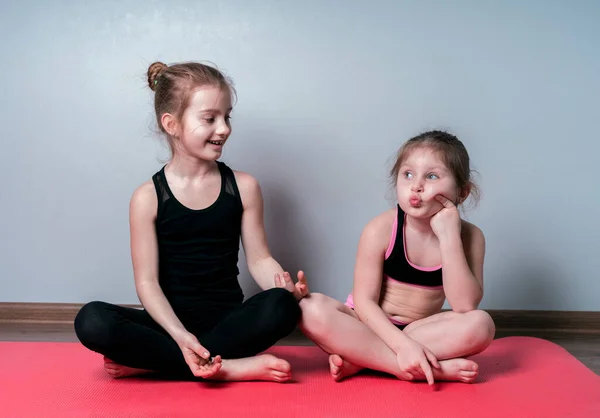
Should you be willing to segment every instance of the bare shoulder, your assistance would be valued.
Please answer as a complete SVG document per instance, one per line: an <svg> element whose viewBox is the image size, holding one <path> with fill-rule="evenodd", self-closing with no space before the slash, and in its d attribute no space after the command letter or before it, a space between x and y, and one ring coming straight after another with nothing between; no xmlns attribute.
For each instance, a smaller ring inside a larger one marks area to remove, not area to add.
<svg viewBox="0 0 600 418"><path fill-rule="evenodd" d="M254 202L258 199L262 199L261 189L257 179L248 173L241 171L234 170L235 179L239 190L244 207L246 207Z"/></svg>
<svg viewBox="0 0 600 418"><path fill-rule="evenodd" d="M158 200L156 194L153 182L150 180L137 187L132 195L130 202L130 211L131 215L140 216L156 216Z"/></svg>
<svg viewBox="0 0 600 418"><path fill-rule="evenodd" d="M361 237L361 241L376 249L381 249L385 252L391 238L395 218L397 213L395 209L391 209L370 220L364 228Z"/></svg>
<svg viewBox="0 0 600 418"><path fill-rule="evenodd" d="M233 170L237 184L239 189L251 189L259 187L259 183L253 176L246 172L241 171Z"/></svg>

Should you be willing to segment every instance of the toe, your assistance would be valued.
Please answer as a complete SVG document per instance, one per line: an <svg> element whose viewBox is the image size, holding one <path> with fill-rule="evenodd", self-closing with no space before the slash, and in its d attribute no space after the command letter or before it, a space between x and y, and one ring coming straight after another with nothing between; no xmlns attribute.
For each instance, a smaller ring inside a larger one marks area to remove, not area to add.
<svg viewBox="0 0 600 418"><path fill-rule="evenodd" d="M291 366L288 362L284 360L280 360L280 362L278 362L277 367L278 370L283 372L288 373L291 371Z"/></svg>
<svg viewBox="0 0 600 418"><path fill-rule="evenodd" d="M343 359L338 355L332 355L330 358L331 362L336 366L338 367L342 367L343 365Z"/></svg>

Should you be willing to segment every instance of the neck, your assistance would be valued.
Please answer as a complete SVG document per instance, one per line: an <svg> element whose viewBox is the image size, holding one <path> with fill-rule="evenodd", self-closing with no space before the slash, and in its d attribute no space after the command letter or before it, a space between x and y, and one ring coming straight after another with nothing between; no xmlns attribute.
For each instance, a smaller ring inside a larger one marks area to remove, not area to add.
<svg viewBox="0 0 600 418"><path fill-rule="evenodd" d="M184 155L175 154L165 169L178 177L184 178L203 177L209 174L215 170L217 166L215 161L208 160L204 160Z"/></svg>
<svg viewBox="0 0 600 418"><path fill-rule="evenodd" d="M406 223L407 227L417 232L422 235L427 236L434 236L435 234L432 229L430 223L431 217L423 218L416 218L411 216L407 214L406 217Z"/></svg>

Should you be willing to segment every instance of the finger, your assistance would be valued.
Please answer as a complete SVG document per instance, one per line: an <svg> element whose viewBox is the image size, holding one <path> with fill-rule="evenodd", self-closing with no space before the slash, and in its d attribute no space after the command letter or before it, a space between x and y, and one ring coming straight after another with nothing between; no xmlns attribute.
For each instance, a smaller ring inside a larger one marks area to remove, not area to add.
<svg viewBox="0 0 600 418"><path fill-rule="evenodd" d="M190 360L186 359L186 362L191 371L193 375L196 375L200 372L201 368L198 363L197 363L192 360Z"/></svg>
<svg viewBox="0 0 600 418"><path fill-rule="evenodd" d="M301 270L300 270L297 275L298 281L303 284L306 284L306 278L304 272Z"/></svg>
<svg viewBox="0 0 600 418"><path fill-rule="evenodd" d="M276 287L282 287L281 278L279 274L277 272L274 277L274 279Z"/></svg>
<svg viewBox="0 0 600 418"><path fill-rule="evenodd" d="M213 365L207 366L198 370L198 371L195 375L199 377L206 378L208 378L214 375L219 371L222 366L222 363L218 363Z"/></svg>
<svg viewBox="0 0 600 418"><path fill-rule="evenodd" d="M210 362L210 357L207 359L205 359L201 357L196 353L193 353L191 356L191 361L195 363L198 367L202 367L206 364Z"/></svg>
<svg viewBox="0 0 600 418"><path fill-rule="evenodd" d="M210 363L208 363L207 362L206 367L213 367L217 364L220 368L222 365L222 360L220 355L211 359Z"/></svg>
<svg viewBox="0 0 600 418"><path fill-rule="evenodd" d="M429 361L435 368L440 369L441 367L437 359L433 353L429 350L426 349L425 352L426 356Z"/></svg>
<svg viewBox="0 0 600 418"><path fill-rule="evenodd" d="M404 380L411 381L414 379L414 375L408 372L404 372L400 375L402 376Z"/></svg>
<svg viewBox="0 0 600 418"><path fill-rule="evenodd" d="M197 343L192 347L194 352L203 359L206 360L210 359L210 354L208 350L201 345L200 343Z"/></svg>
<svg viewBox="0 0 600 418"><path fill-rule="evenodd" d="M421 368L425 375L427 379L427 381L429 385L433 385L434 384L434 380L433 373L429 364L426 359L421 363Z"/></svg>
<svg viewBox="0 0 600 418"><path fill-rule="evenodd" d="M445 207L448 208L454 207L454 203L443 195L436 195L435 198L437 200Z"/></svg>
<svg viewBox="0 0 600 418"><path fill-rule="evenodd" d="M213 365L209 368L210 377L216 374L221 368L222 367L222 363L217 363Z"/></svg>
<svg viewBox="0 0 600 418"><path fill-rule="evenodd" d="M288 272L284 272L283 275L284 281L285 279L286 284L292 282L292 280Z"/></svg>

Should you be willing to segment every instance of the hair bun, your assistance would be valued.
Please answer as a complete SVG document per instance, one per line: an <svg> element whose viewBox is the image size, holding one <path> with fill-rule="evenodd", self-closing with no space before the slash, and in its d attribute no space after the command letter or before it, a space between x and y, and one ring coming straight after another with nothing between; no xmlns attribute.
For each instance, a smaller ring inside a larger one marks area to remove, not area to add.
<svg viewBox="0 0 600 418"><path fill-rule="evenodd" d="M168 67L167 65L161 62L153 62L149 67L147 72L149 88L153 91L155 91L157 81L160 76Z"/></svg>

